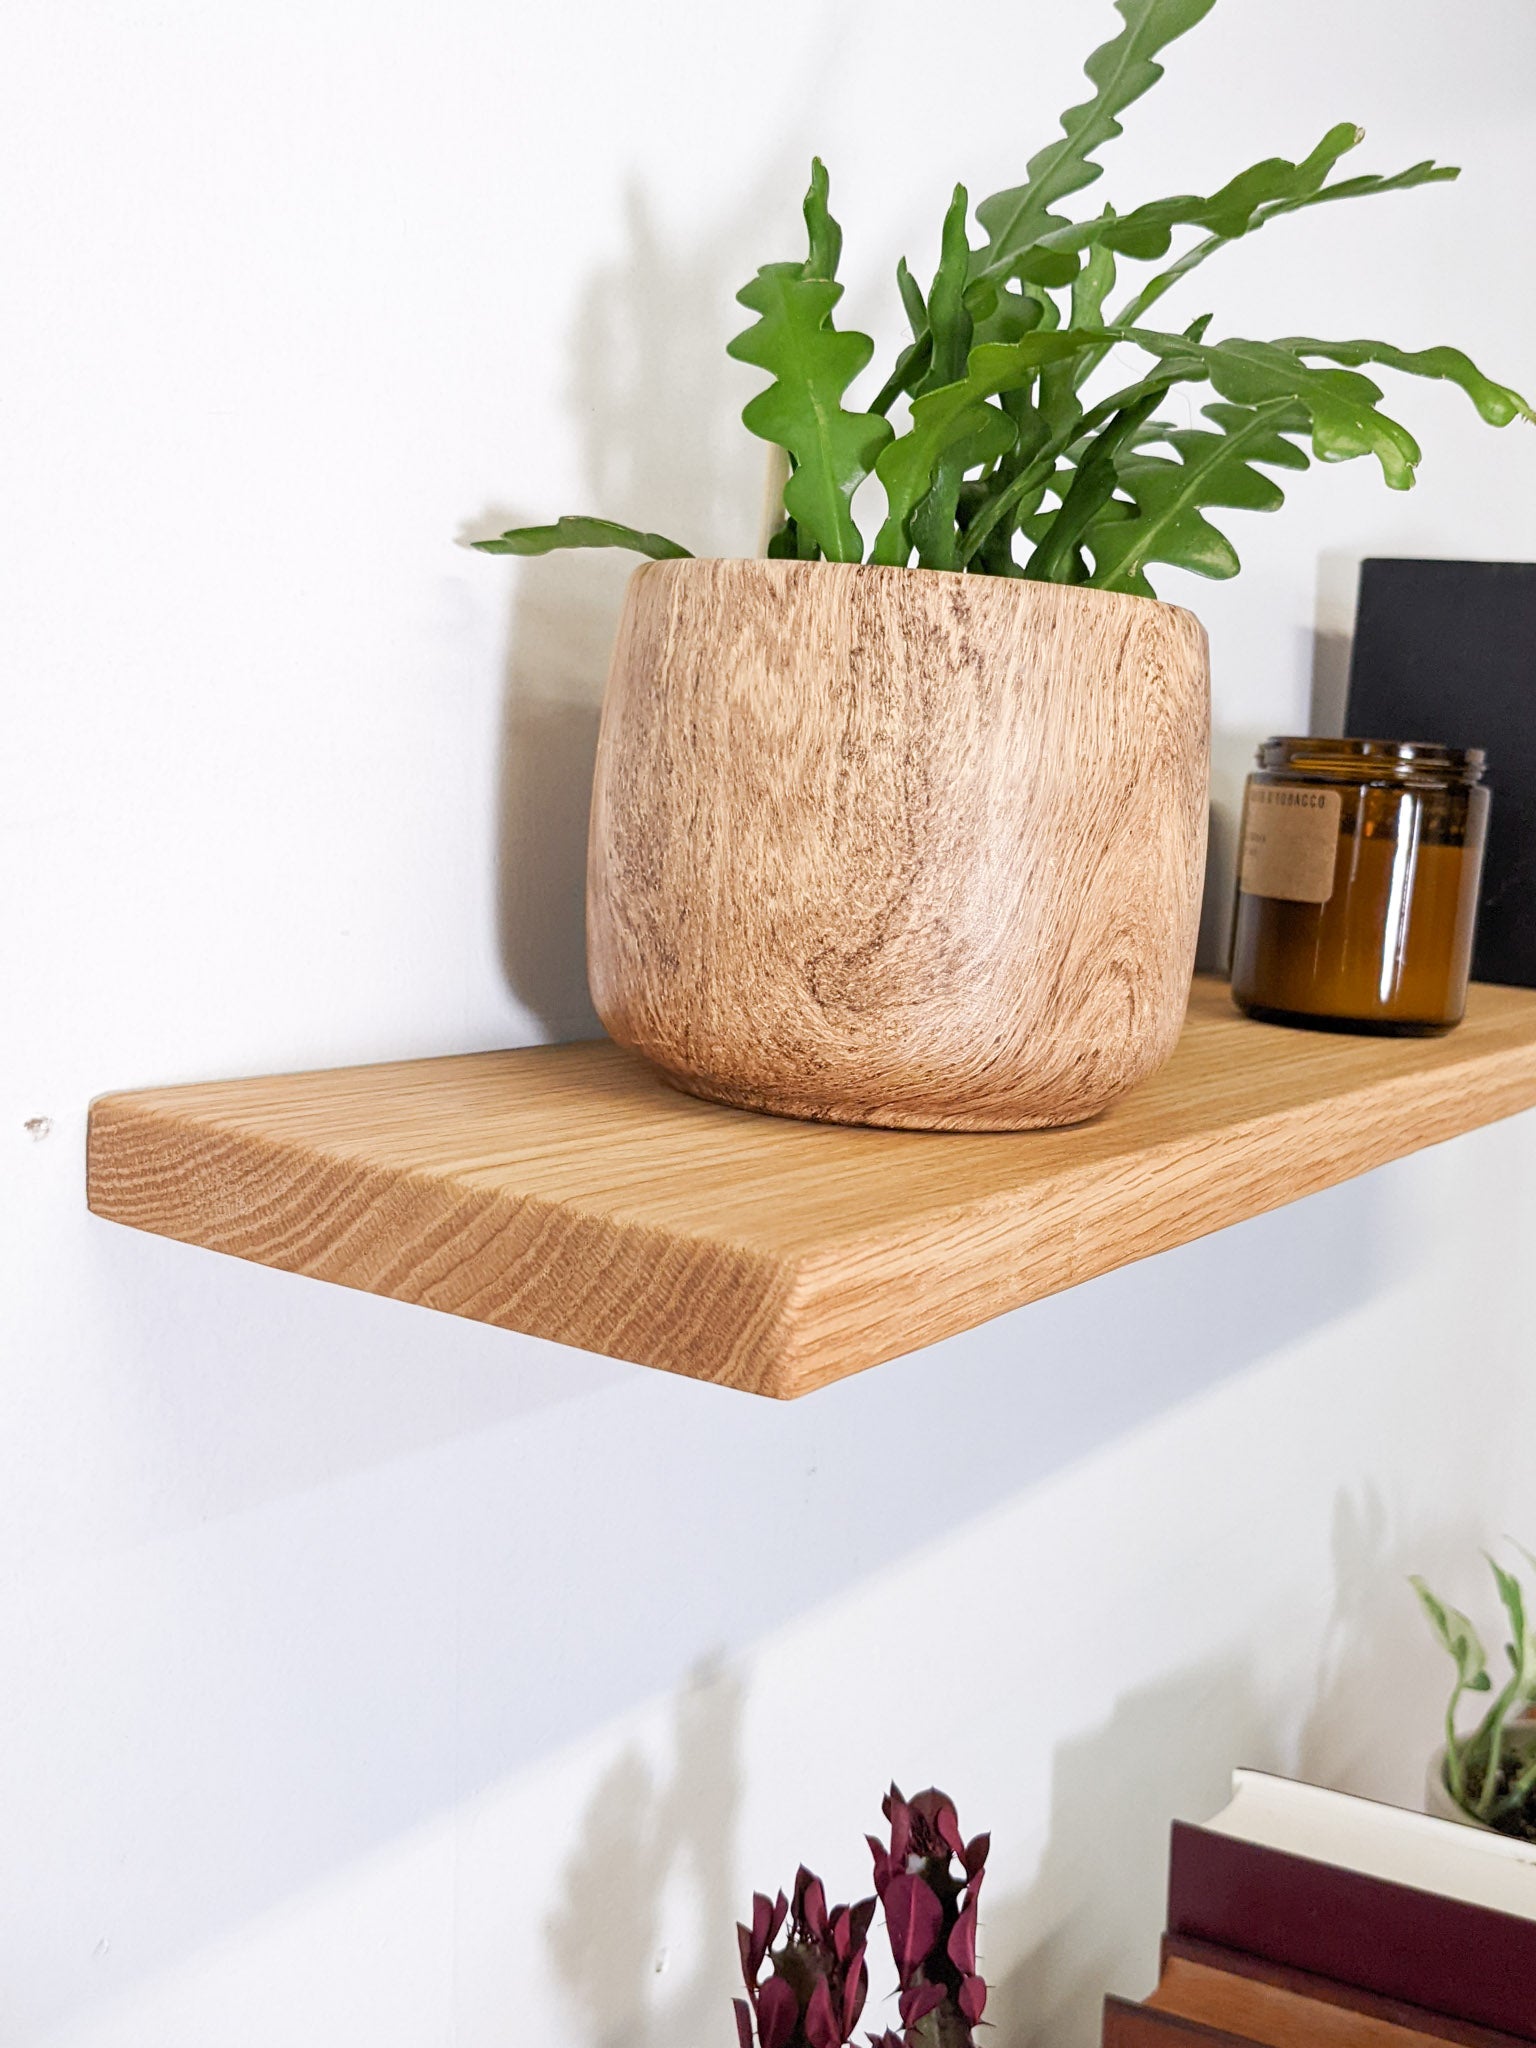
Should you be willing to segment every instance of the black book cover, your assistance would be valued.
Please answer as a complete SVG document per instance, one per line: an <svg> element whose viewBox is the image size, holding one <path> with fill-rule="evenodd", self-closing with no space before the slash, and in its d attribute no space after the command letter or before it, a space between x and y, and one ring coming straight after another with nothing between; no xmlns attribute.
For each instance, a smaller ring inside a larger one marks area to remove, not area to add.
<svg viewBox="0 0 1536 2048"><path fill-rule="evenodd" d="M1371 558L1362 563L1345 728L1347 736L1484 748L1488 757L1486 780L1493 794L1473 975L1481 980L1536 987L1536 564Z"/></svg>

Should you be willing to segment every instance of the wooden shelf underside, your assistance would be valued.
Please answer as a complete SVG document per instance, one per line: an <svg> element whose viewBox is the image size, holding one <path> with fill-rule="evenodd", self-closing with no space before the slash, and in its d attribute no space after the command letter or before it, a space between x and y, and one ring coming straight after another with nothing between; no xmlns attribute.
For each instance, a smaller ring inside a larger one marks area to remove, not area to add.
<svg viewBox="0 0 1536 2048"><path fill-rule="evenodd" d="M99 1216L250 1260L760 1394L789 1398L980 1323L1005 1311L1354 1176L1378 1164L1536 1104L1536 992L1475 987L1464 1025L1442 1039L1387 1039L1287 1030L1239 1018L1219 982L1197 981L1179 1050L1160 1073L1095 1122L1068 1130L1000 1135L912 1134L797 1123L714 1106L673 1092L636 1058L604 1041L111 1095L92 1107L88 1201Z"/></svg>

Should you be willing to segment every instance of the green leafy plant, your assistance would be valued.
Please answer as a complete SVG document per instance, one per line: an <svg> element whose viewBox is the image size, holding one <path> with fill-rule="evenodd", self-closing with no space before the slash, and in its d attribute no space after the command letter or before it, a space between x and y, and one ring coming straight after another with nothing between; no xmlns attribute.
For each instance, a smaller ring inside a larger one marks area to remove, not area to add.
<svg viewBox="0 0 1536 2048"><path fill-rule="evenodd" d="M1148 323L1157 302L1219 250L1305 208L1453 179L1458 170L1426 160L1393 174L1334 175L1364 136L1352 123L1333 127L1306 157L1263 159L1207 196L1184 194L1075 220L1058 209L1102 175L1096 153L1121 133L1120 115L1163 76L1157 54L1207 15L1215 0L1114 0L1124 24L1086 63L1092 95L1062 116L1060 135L1028 162L1024 182L975 206L981 243L971 243L968 192L957 185L943 225L939 262L926 293L903 261L896 277L912 338L868 405L849 404L848 392L874 355L869 336L834 326L842 234L828 207L828 175L818 159L806 198L807 255L763 266L737 297L756 319L728 348L773 381L744 408L744 424L788 458L782 521L767 546L770 556L857 563L867 556L852 504L871 475L883 486L887 510L867 554L876 564L1016 576L1152 595L1148 571L1163 563L1219 579L1237 573L1240 560L1211 510L1274 510L1284 497L1272 472L1374 455L1389 487L1411 486L1421 451L1408 429L1384 412L1371 368L1455 382L1490 425L1534 416L1518 393L1485 377L1463 352L1445 345L1411 352L1371 340L1209 338L1210 314L1173 333ZM655 557L687 554L678 544L602 520L567 518L476 544L489 553L538 554L560 547L625 546ZM1213 393L1198 427L1157 416L1180 385ZM1107 310L1125 263L1154 266L1122 302ZM1119 384L1109 372L1111 351L1138 350L1142 367Z"/></svg>
<svg viewBox="0 0 1536 2048"><path fill-rule="evenodd" d="M1440 1601L1419 1576L1411 1581L1435 1635L1455 1663L1455 1677L1445 1716L1445 1785L1452 1798L1470 1815L1501 1831L1536 1841L1536 1622L1519 1579L1488 1558L1509 1629L1505 1652L1509 1667L1509 1677L1495 1690L1486 1654L1472 1621L1464 1614ZM1466 1735L1457 1732L1457 1715L1463 1696L1474 1693L1494 1695L1476 1727ZM1536 1568L1536 1557L1522 1550L1526 1562Z"/></svg>

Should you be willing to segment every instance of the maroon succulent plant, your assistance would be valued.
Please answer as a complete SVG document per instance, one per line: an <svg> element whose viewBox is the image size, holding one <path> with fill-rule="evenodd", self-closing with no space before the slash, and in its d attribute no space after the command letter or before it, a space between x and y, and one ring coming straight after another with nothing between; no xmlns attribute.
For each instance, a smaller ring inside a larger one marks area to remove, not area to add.
<svg viewBox="0 0 1536 2048"><path fill-rule="evenodd" d="M753 2048L755 2022L757 2048L846 2048L863 2009L868 1987L866 1959L867 1934L876 1904L874 1898L828 1908L822 1883L802 1865L796 1876L792 1905L780 1891L775 1901L755 1893L751 1928L738 1924L738 1939L747 1998L734 2001L740 2048ZM772 1946L788 1917L788 1930L780 1948Z"/></svg>
<svg viewBox="0 0 1536 2048"><path fill-rule="evenodd" d="M906 1801L894 1783L882 1806L892 1831L889 1846L869 1836L874 1862L874 1877L900 1982L899 2009L904 2035L887 2034L871 2048L974 2048L974 2032L986 2005L987 1988L976 1967L977 1903L991 1838L981 1833L967 1843L961 1834L953 1801L934 1788Z"/></svg>

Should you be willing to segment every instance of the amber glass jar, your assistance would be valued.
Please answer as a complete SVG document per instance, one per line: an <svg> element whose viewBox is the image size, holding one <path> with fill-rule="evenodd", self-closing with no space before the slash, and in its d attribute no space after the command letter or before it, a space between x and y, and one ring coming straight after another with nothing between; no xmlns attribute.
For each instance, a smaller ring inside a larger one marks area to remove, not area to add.
<svg viewBox="0 0 1536 2048"><path fill-rule="evenodd" d="M1232 997L1247 1014L1272 1021L1325 1028L1407 1034L1443 1032L1461 1019L1465 1003L1489 802L1482 751L1366 740L1279 738L1264 743L1245 798L1232 967Z"/></svg>

